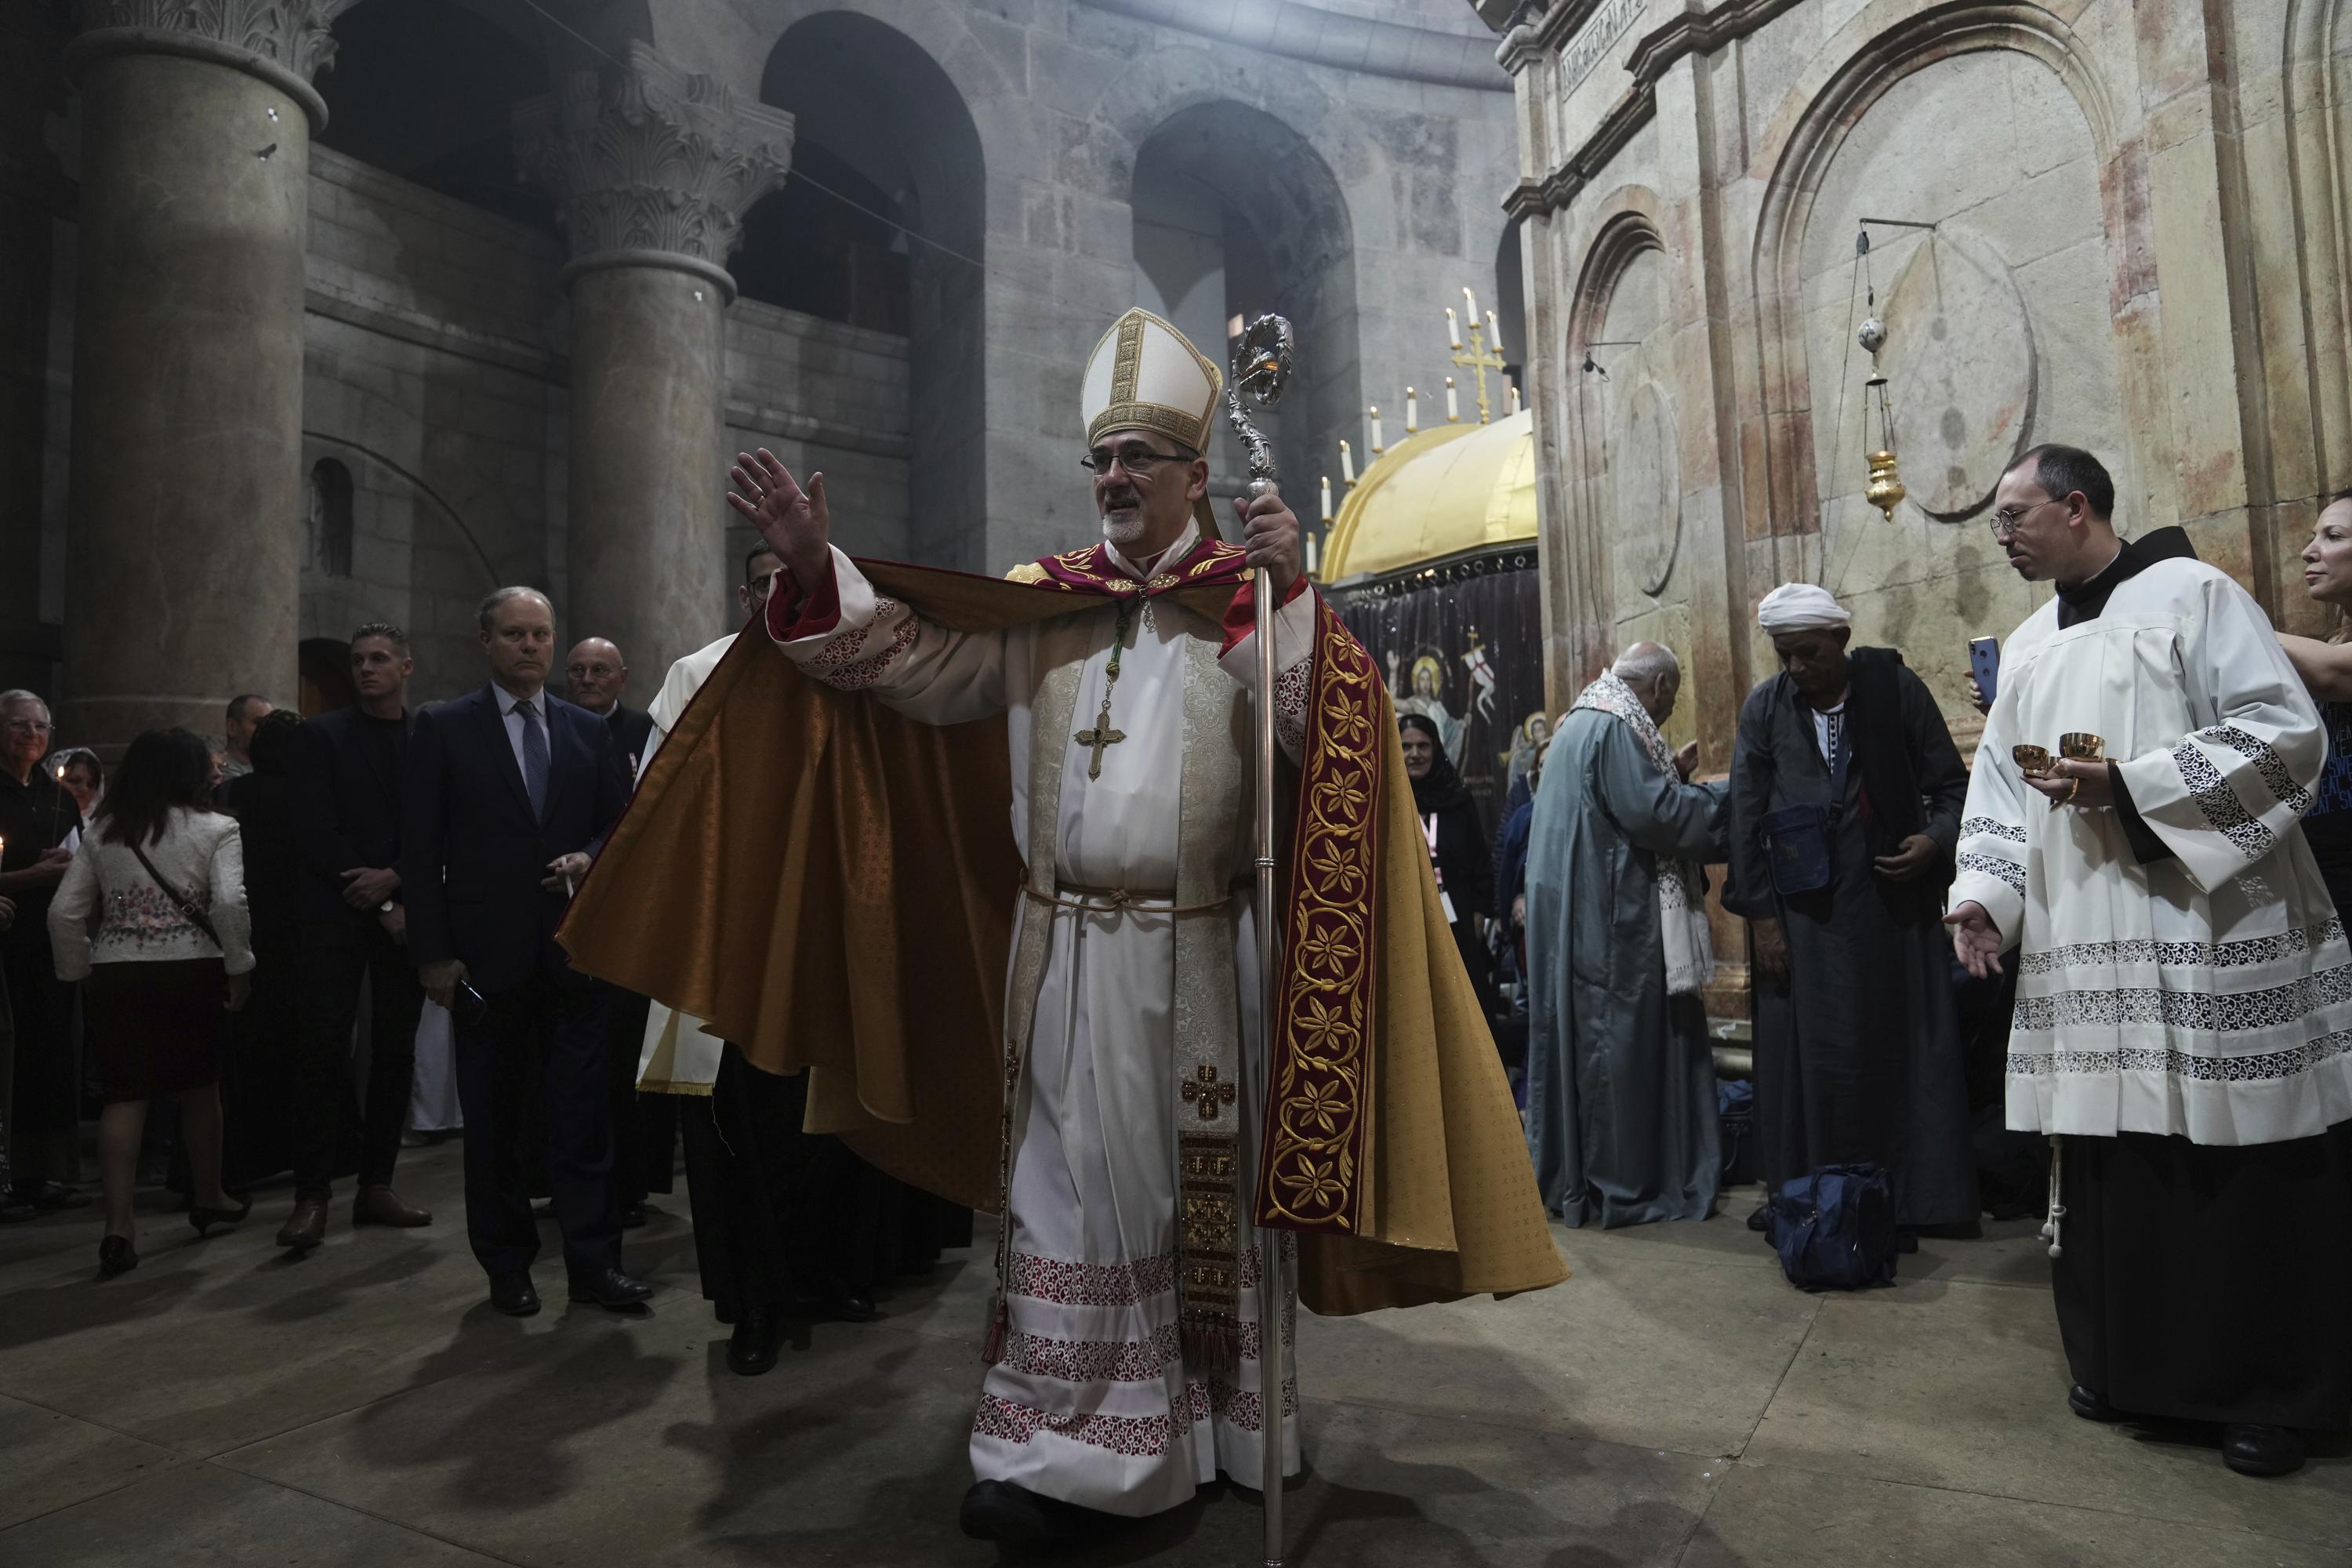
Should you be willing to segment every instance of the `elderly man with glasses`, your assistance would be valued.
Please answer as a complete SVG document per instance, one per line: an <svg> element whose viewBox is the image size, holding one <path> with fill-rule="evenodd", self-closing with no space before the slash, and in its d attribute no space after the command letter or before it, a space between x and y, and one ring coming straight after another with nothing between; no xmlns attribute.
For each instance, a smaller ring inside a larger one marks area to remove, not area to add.
<svg viewBox="0 0 2352 1568"><path fill-rule="evenodd" d="M0 961L14 1023L13 1072L0 1069L0 1117L14 1160L12 1194L0 1194L0 1221L23 1216L28 1205L39 1210L84 1206L90 1197L59 1179L73 1171L79 1108L79 1072L71 1029L72 989L57 979L47 921L48 904L72 858L60 844L79 826L79 805L43 761L52 747L50 710L37 694L21 689L0 693L0 895L16 903L15 925L0 935Z"/></svg>

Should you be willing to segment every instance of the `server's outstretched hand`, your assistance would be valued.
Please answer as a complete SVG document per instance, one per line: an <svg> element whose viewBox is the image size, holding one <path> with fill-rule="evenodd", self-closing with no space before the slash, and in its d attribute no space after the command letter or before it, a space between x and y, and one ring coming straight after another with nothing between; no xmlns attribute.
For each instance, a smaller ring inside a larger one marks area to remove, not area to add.
<svg viewBox="0 0 2352 1568"><path fill-rule="evenodd" d="M829 559L829 516L823 473L814 472L805 491L782 462L764 447L754 454L740 453L730 473L734 488L727 494L729 504L758 528L764 541L806 592L824 580Z"/></svg>
<svg viewBox="0 0 2352 1568"><path fill-rule="evenodd" d="M2000 958L2002 944L2000 933L1981 904L1968 900L1944 918L1944 923L1951 929L1955 956L1975 979L1986 979L2002 973Z"/></svg>

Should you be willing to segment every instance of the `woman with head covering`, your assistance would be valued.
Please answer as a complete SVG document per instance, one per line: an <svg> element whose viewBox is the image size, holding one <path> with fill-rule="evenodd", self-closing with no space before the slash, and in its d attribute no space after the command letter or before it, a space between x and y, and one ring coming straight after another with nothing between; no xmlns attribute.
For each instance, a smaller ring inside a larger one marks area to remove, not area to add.
<svg viewBox="0 0 2352 1568"><path fill-rule="evenodd" d="M1485 943L1482 923L1493 913L1494 871L1490 844L1476 804L1446 753L1440 725L1427 715L1407 712L1398 718L1406 769L1454 939L1486 1016L1491 1021L1496 1012L1490 961Z"/></svg>

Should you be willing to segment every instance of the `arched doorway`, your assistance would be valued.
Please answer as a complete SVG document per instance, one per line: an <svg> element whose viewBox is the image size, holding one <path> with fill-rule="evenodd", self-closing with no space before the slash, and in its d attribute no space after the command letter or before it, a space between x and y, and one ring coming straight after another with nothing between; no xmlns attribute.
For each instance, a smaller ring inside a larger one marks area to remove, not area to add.
<svg viewBox="0 0 2352 1568"><path fill-rule="evenodd" d="M1312 521L1317 476L1336 469L1338 441L1357 429L1361 384L1356 344L1356 283L1349 210L1333 171L1294 129L1262 110L1222 100L1192 105L1168 117L1143 141L1137 153L1131 196L1137 300L1180 326L1203 353L1229 363L1231 336L1255 316L1273 310L1289 318L1297 332L1300 377L1265 427L1284 464L1284 481L1292 507ZM1214 484L1232 489L1245 476L1245 462L1229 429L1211 455Z"/></svg>
<svg viewBox="0 0 2352 1568"><path fill-rule="evenodd" d="M797 21L779 38L765 65L761 98L795 115L793 175L747 218L744 246L731 264L752 299L763 289L791 309L907 336L908 359L908 557L923 564L986 571L984 375L984 174L980 138L959 89L934 59L905 34L863 16L831 11Z"/></svg>

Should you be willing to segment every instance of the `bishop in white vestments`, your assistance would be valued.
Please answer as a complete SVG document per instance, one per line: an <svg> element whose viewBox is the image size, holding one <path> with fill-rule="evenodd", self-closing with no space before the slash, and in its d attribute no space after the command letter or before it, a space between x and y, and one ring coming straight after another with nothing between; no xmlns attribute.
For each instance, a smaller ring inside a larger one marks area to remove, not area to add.
<svg viewBox="0 0 2352 1568"><path fill-rule="evenodd" d="M1259 991L1247 860L1255 641L1143 591L1215 563L1200 533L1221 374L1168 323L1134 310L1098 344L1083 382L1087 451L1106 545L1056 559L1132 584L1099 609L997 632L952 632L881 594L845 553L830 546L822 475L805 491L765 453L736 468L736 509L758 523L788 568L768 606L768 630L805 675L938 725L1005 715L1013 789L1012 828L1034 873L1024 895L1049 924L1043 942L1016 943L1007 995L1028 1052L1010 1118L999 1339L970 1434L976 1482L963 1506L965 1530L984 1539L1031 1540L1069 1533L1088 1511L1140 1517L1178 1505L1221 1469L1254 1483L1260 1471L1256 1256L1246 1215L1239 1216L1237 1270L1217 1324L1197 1324L1180 1283L1179 1125L1236 1131L1243 1162L1255 1152L1265 1068L1255 1058ZM1249 559L1276 592L1277 733L1295 764L1303 738L1316 600L1301 576L1296 518L1271 494L1241 506ZM1286 1470L1297 1467L1297 1423L1284 1422ZM1227 624L1246 626L1249 589Z"/></svg>
<svg viewBox="0 0 2352 1568"><path fill-rule="evenodd" d="M2305 1431L2352 1426L2352 1357L2341 1324L2352 1265L2352 951L2298 825L2327 752L2318 714L2258 604L2225 573L2199 562L2178 528L2124 543L2113 533L2113 481L2088 452L2046 446L2025 453L1998 487L1993 529L2022 576L2056 582L2058 595L2011 634L1969 793L1950 900L1957 954L1980 977L2012 952L2019 982L2007 1070L2009 1126L2053 1137L2050 1237L2055 1301L2079 1415L2094 1420L2163 1417L2221 1424L2226 1462L2245 1474L2279 1474L2302 1463Z"/></svg>

